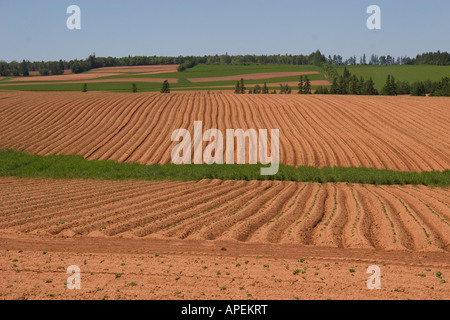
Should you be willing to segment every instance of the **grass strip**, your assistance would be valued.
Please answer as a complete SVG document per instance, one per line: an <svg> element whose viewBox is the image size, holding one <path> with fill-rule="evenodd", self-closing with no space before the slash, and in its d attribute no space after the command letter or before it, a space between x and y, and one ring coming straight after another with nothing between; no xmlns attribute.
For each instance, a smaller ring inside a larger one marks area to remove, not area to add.
<svg viewBox="0 0 450 320"><path fill-rule="evenodd" d="M331 167L320 168L303 166L297 168L290 166L280 165L278 173L272 176L262 176L259 168L267 166L259 164L255 165L241 164L186 165L164 164L145 165L134 163L121 163L111 160L86 160L82 156L70 155L62 155L40 156L12 150L0 150L0 177L41 178L66 179L74 179L78 178L87 179L112 180L161 180L198 181L204 179L239 180L261 180L311 182L325 183L330 182L342 182L381 185L404 185L408 184L446 187L450 186L450 170L440 171L408 172L359 167Z"/></svg>

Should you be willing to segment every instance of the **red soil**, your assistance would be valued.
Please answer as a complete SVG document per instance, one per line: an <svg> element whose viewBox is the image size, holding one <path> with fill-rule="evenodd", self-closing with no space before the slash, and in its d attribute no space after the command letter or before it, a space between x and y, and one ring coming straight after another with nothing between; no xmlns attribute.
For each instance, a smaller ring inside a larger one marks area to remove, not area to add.
<svg viewBox="0 0 450 320"><path fill-rule="evenodd" d="M176 128L186 128L192 132L195 119L203 121L204 129L217 128L223 132L231 128L280 129L280 160L283 164L298 166L317 166L370 167L406 171L444 170L450 168L449 128L450 110L448 106L449 98L335 96L329 95L312 96L292 95L246 95L183 93L165 95L157 93L129 94L101 93L58 93L6 92L0 94L0 149L14 149L42 155L57 154L78 154L90 159L109 159L147 164L171 162L171 151L176 144L169 139Z"/></svg>
<svg viewBox="0 0 450 320"><path fill-rule="evenodd" d="M52 299L51 294L57 299L121 299L293 299L297 297L304 299L448 299L450 274L450 190L417 186L377 186L340 183L326 184L282 182L231 181L168 182L27 179L1 178L0 183L0 299ZM78 265L82 271L82 290L65 289L66 270L69 265ZM371 265L379 265L382 275L381 290L368 290L366 269Z"/></svg>
<svg viewBox="0 0 450 320"><path fill-rule="evenodd" d="M102 77L119 75L116 73L104 73L100 74L90 73L83 73L81 74L66 74L62 75L44 76L22 77L11 78L8 82L28 82L32 81L39 82L48 82L55 81L56 83L60 81L79 80L87 80L94 79ZM28 83L31 84L33 83Z"/></svg>
<svg viewBox="0 0 450 320"><path fill-rule="evenodd" d="M27 82L31 81L42 82L40 81L46 82L55 81L59 81L82 80L90 80L102 77L123 75L128 73L153 74L177 72L178 65L154 65L150 66L119 67L108 67L89 70L89 73L73 74L71 70L65 70L64 75L48 76L40 76L38 71L29 72L31 77L19 77L10 79L9 82ZM148 79L122 79L118 81L145 81ZM150 79L150 82L163 82L165 79ZM113 82L116 80L109 80L106 82Z"/></svg>
<svg viewBox="0 0 450 320"><path fill-rule="evenodd" d="M0 230L44 236L70 236L181 239L236 241L256 243L287 243L342 248L358 248L371 250L420 251L450 252L450 189L429 188L410 186L380 186L340 183L326 184L283 182L205 180L200 182L162 182L19 179L1 178Z"/></svg>

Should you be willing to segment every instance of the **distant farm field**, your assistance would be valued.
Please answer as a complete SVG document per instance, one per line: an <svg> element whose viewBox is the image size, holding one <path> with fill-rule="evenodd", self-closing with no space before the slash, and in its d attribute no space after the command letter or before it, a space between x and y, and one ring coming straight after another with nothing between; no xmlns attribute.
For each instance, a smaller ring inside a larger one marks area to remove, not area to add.
<svg viewBox="0 0 450 320"><path fill-rule="evenodd" d="M61 76L6 77L0 80L0 90L31 91L81 91L83 84L87 82L89 91L131 92L131 83L136 82L139 92L150 92L159 91L164 80L168 80L173 91L232 91L237 80L243 77L247 89L251 89L257 84L262 85L266 82L271 90L278 90L280 84L289 84L294 93L296 93L299 76L303 74L308 76L313 90L321 86L327 86L331 84L321 68L316 66L272 64L262 65L213 65L201 64L181 72L176 72L176 65L159 66L113 67L94 69L82 74L68 74ZM389 74L394 76L396 80L410 82L431 80L438 81L445 77L450 77L450 66L414 65L376 66L358 65L356 66L336 66L337 72L342 73L345 67L354 75L368 79L372 77L378 90L382 89Z"/></svg>
<svg viewBox="0 0 450 320"><path fill-rule="evenodd" d="M385 84L387 77L389 74L394 76L397 81L407 81L411 83L418 81L424 81L429 80L434 81L438 81L442 79L442 77L450 77L450 66L419 65L405 65L383 66L358 65L356 66L336 66L337 71L342 74L345 67L349 70L352 75L354 74L358 77L364 77L367 81L371 76L377 89L381 90Z"/></svg>
<svg viewBox="0 0 450 320"><path fill-rule="evenodd" d="M312 89L325 85L330 85L319 67L311 66L283 65L209 65L201 64L181 72L176 72L176 66L172 65L164 66L110 67L95 69L79 74L69 74L61 76L55 76L9 77L0 81L0 90L31 91L81 91L85 82L88 86L88 91L101 91L130 92L132 82L136 83L139 92L146 92L159 91L164 80L168 80L171 85L172 90L192 90L196 91L203 90L216 90L232 91L238 79L244 78L247 89L253 88L257 84L262 85L266 82L271 89L279 90L279 85L288 83L296 93L300 75L307 75L312 82Z"/></svg>
<svg viewBox="0 0 450 320"><path fill-rule="evenodd" d="M449 127L450 112L448 98L414 97L372 97L350 96L252 95L186 93L170 94L149 93L135 94L89 93L62 93L0 92L0 149L12 149L40 155L81 155L87 159L112 160L145 164L170 163L172 150L178 142L171 142L172 131L181 128L187 129L193 134L193 121L203 121L203 130L215 128L224 132L228 129L280 129L280 163L292 166L333 167L362 167L403 171L440 171L450 168ZM203 142L204 149L208 142Z"/></svg>

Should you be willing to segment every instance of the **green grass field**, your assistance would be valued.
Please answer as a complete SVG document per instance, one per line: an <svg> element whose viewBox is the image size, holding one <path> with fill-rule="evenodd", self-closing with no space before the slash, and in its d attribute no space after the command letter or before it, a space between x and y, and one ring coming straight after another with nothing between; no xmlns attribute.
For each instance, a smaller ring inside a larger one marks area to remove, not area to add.
<svg viewBox="0 0 450 320"><path fill-rule="evenodd" d="M81 178L86 179L121 180L164 180L197 181L204 179L243 180L268 180L327 183L328 182L341 182L386 185L402 185L407 184L441 186L448 187L450 183L450 170L418 173L412 172L404 172L366 168L348 168L338 167L330 168L300 167L293 167L281 165L278 173L273 176L260 176L260 169L262 165L194 165L180 165L170 164L149 166L133 163L121 163L113 161L101 161L93 160L89 161L80 156L55 155L46 157L9 150L1 150L0 155L0 177L40 178L69 179Z"/></svg>
<svg viewBox="0 0 450 320"><path fill-rule="evenodd" d="M394 76L396 80L403 81L407 81L411 83L418 81L426 81L424 80L438 81L442 79L442 77L450 77L450 66L419 65L405 65L383 66L358 66L346 66L350 73L355 75L358 77L364 77L367 81L371 76L375 84L376 89L381 90L385 84L388 74L390 74ZM337 71L342 75L345 66L336 66Z"/></svg>

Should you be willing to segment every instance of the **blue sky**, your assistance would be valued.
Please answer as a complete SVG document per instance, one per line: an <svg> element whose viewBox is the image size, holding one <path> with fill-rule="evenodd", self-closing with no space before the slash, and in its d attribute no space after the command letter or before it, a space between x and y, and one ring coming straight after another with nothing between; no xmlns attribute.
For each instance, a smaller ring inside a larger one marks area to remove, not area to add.
<svg viewBox="0 0 450 320"><path fill-rule="evenodd" d="M358 60L362 53L383 55L410 56L429 51L450 51L450 0L341 0L314 1L290 0L228 0L224 1L210 0L45 0L0 0L0 60L6 61L27 59L31 61L85 58L94 51L97 56L160 55L166 56L222 54L308 54L319 49L325 54L339 54L347 58L356 54ZM373 4L380 6L382 15L382 30L367 30L366 21L369 16L366 12L367 7ZM67 7L74 4L81 8L81 30L67 30L66 21L69 16L66 12Z"/></svg>

